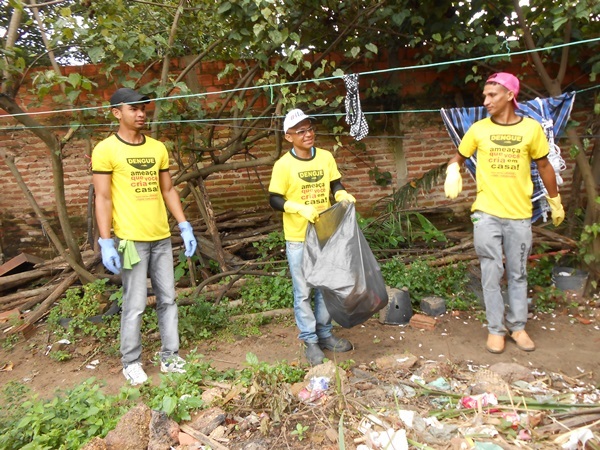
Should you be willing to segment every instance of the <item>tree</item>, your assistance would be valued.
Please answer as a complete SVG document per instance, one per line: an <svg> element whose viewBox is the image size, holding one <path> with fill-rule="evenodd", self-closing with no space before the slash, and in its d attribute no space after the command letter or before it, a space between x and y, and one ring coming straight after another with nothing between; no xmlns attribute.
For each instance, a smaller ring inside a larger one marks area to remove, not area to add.
<svg viewBox="0 0 600 450"><path fill-rule="evenodd" d="M146 0L117 0L110 2L87 0L54 0L36 5L34 1L12 0L3 6L4 25L1 106L26 126L37 125L32 130L45 142L52 157L58 211L62 233L71 255L78 255L64 206L60 151L66 140L86 137L86 131L76 125L96 120L97 111L90 109L74 112L69 119L74 124L70 132L60 136L45 128L32 117L23 114L16 101L25 80L43 97L60 85L64 106L101 106L101 101L93 95L94 82L78 74L63 76L64 67L73 60L102 64L105 76L112 84L134 87L164 99L178 94L177 101L158 101L152 131L157 134L161 127L157 122L171 122L172 151L181 168L176 180L183 185L182 195L199 199L199 209L210 216L210 202L202 202L203 178L216 171L271 164L281 153L281 136L275 133L276 149L269 157L254 158L251 150L272 134L271 126L258 127L269 117L278 117L288 107L304 103L312 105L315 113L339 110L342 101L330 80L351 70L356 58L368 58L384 50L394 55L396 49L409 47L418 50L422 63L442 62L544 47L598 35L600 6L593 0L557 4L549 0L531 0L527 8L515 0L454 2L448 0L356 1L349 2L306 0L300 3L287 0L225 0L217 4L208 0L166 0L160 3ZM533 54L532 60L550 96L560 93L562 78L570 66L578 64L593 77L600 69L596 54L584 45ZM199 87L186 82L186 75L202 60L227 61L222 77L233 77L236 86L217 100L203 103L194 94L202 94ZM588 197L588 224L599 221L589 162L581 152L576 161L583 176ZM472 72L459 82L480 81L481 73L506 58L482 58L473 63ZM228 140L217 139L217 127L188 122L209 115L215 121L228 117ZM143 75L155 64L161 65L161 77L147 81ZM42 63L53 69L32 74L31 68ZM187 64L183 67L171 67L174 57ZM553 76L550 68L557 61L559 69ZM572 136L574 146L581 149L581 143Z"/></svg>

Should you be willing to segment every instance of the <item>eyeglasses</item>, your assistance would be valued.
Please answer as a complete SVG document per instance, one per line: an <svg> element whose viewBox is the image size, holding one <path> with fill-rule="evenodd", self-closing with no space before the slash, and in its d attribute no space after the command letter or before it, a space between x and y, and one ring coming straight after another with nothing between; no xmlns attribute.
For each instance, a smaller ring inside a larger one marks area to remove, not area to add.
<svg viewBox="0 0 600 450"><path fill-rule="evenodd" d="M315 131L315 127L311 126L311 127L294 131L290 131L289 133L298 135L302 137L307 133L314 133Z"/></svg>

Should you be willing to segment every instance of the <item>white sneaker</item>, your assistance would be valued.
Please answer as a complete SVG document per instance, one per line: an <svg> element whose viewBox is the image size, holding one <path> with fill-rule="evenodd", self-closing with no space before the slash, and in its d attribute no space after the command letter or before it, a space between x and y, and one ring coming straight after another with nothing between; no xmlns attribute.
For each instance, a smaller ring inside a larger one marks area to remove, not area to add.
<svg viewBox="0 0 600 450"><path fill-rule="evenodd" d="M142 364L138 362L139 363L133 363L123 368L123 374L130 383L133 386L145 383L149 379L142 367Z"/></svg>
<svg viewBox="0 0 600 450"><path fill-rule="evenodd" d="M172 355L161 361L161 372L166 373L186 373L186 370L184 368L186 361L182 358L177 355Z"/></svg>

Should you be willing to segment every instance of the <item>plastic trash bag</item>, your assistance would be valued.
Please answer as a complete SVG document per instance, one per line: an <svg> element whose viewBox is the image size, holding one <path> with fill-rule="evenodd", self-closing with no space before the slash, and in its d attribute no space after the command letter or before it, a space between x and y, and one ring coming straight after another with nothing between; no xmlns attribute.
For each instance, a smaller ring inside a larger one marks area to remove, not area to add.
<svg viewBox="0 0 600 450"><path fill-rule="evenodd" d="M365 238L357 224L354 204L345 201L336 204L322 213L316 223L308 225L305 239L302 265L304 276L309 286L322 291L326 306L333 320L343 327L350 328L364 322L387 304L388 296L385 283L378 264Z"/></svg>

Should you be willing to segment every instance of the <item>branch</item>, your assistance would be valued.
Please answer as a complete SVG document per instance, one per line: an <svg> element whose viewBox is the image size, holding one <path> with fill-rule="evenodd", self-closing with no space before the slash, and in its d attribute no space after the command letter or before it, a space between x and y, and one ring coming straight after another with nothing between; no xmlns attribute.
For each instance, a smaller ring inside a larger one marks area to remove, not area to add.
<svg viewBox="0 0 600 450"><path fill-rule="evenodd" d="M6 35L6 43L4 49L5 50L4 55L8 54L13 49L17 39L18 39L18 31L22 16L22 11L18 8L13 8L13 12ZM7 69L3 70L3 79L1 93L13 97L18 89L18 85L13 87L14 79L7 67L12 67L12 60L6 56L4 57Z"/></svg>
<svg viewBox="0 0 600 450"><path fill-rule="evenodd" d="M167 84L170 65L170 57L171 51L177 32L178 23L182 12L184 0L179 0L179 4L171 26L166 50L163 58L163 62L160 82L159 86L163 87ZM153 123L151 128L153 137L157 139L158 127L157 121L161 110L160 105L157 104L154 111L153 118Z"/></svg>
<svg viewBox="0 0 600 450"><path fill-rule="evenodd" d="M560 86L564 80L568 66L569 46L563 46L561 54L561 59L559 68L559 72L557 76L557 80ZM572 22L569 18L565 26L563 37L564 43L569 43L571 39Z"/></svg>
<svg viewBox="0 0 600 450"><path fill-rule="evenodd" d="M6 163L22 191L25 195L30 205L38 217L43 228L59 253L69 264L80 277L87 282L91 282L95 281L95 277L82 267L78 263L73 257L66 252L60 240L51 227L47 219L37 203L31 192L26 185L15 163L13 155L8 154L4 151L0 151L0 155L5 159Z"/></svg>
<svg viewBox="0 0 600 450"><path fill-rule="evenodd" d="M530 54L537 72L550 95L557 96L561 94L560 85L555 84L557 83L552 79L546 69L538 51L535 51ZM513 4L518 18L519 24L522 30L526 48L530 50L535 50L536 46L530 29L525 20L522 9L518 0L513 0Z"/></svg>
<svg viewBox="0 0 600 450"><path fill-rule="evenodd" d="M256 167L263 165L273 165L277 158L271 156L248 161L240 161L232 163L220 164L205 167L198 171L182 174L173 184L177 184L189 181L200 177L205 178L209 175L216 172L230 170L236 170L242 168Z"/></svg>

